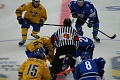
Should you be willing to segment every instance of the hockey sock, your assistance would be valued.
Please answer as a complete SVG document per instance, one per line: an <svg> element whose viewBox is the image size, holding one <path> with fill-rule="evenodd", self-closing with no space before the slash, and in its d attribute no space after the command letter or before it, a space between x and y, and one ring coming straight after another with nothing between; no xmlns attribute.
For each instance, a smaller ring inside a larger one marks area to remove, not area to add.
<svg viewBox="0 0 120 80"><path fill-rule="evenodd" d="M25 42L27 38L28 28L22 28L22 32L21 30L22 36L22 40L25 40Z"/></svg>
<svg viewBox="0 0 120 80"><path fill-rule="evenodd" d="M32 31L31 35L34 36L35 36L41 31L35 32L37 31Z"/></svg>

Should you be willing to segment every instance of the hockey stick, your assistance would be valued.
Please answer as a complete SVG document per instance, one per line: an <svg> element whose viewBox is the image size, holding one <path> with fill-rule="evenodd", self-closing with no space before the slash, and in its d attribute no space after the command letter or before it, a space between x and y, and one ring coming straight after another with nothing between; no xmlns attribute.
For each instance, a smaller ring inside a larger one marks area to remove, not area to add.
<svg viewBox="0 0 120 80"><path fill-rule="evenodd" d="M65 70L56 74L56 76L64 74L73 70L75 70L73 68L71 69Z"/></svg>
<svg viewBox="0 0 120 80"><path fill-rule="evenodd" d="M113 36L110 36L108 35L96 28L93 29L97 30L106 36L111 39L113 39L117 36L116 35L115 33Z"/></svg>
<svg viewBox="0 0 120 80"><path fill-rule="evenodd" d="M104 35L111 39L113 39L117 36L116 35L115 33L113 36L110 36L100 30L96 28L93 29L100 31L98 32L100 32ZM80 20L87 24L89 24L89 23L85 21L79 17L78 17Z"/></svg>
<svg viewBox="0 0 120 80"><path fill-rule="evenodd" d="M54 26L63 26L65 25L61 25L53 24L44 24L42 25ZM74 18L72 18L71 23L75 22L74 21Z"/></svg>

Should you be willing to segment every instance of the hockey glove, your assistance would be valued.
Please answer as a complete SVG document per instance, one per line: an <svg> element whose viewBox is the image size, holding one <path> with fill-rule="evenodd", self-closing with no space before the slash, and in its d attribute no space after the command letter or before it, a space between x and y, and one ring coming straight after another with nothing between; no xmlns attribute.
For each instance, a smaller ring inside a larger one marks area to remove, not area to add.
<svg viewBox="0 0 120 80"><path fill-rule="evenodd" d="M93 21L88 21L90 22L86 25L90 28L94 27L93 26Z"/></svg>
<svg viewBox="0 0 120 80"><path fill-rule="evenodd" d="M99 74L102 79L105 72L104 69L103 71L99 71Z"/></svg>
<svg viewBox="0 0 120 80"><path fill-rule="evenodd" d="M24 21L22 17L20 16L18 17L17 18L17 19L19 23L20 24L24 24Z"/></svg>
<svg viewBox="0 0 120 80"><path fill-rule="evenodd" d="M50 50L48 46L43 46L45 50L45 52L44 52L46 55L49 54L49 53Z"/></svg>
<svg viewBox="0 0 120 80"><path fill-rule="evenodd" d="M39 24L37 24L41 27L42 27L44 22L43 23L43 19L40 19Z"/></svg>
<svg viewBox="0 0 120 80"><path fill-rule="evenodd" d="M77 18L78 16L76 12L72 12L72 16L73 18Z"/></svg>

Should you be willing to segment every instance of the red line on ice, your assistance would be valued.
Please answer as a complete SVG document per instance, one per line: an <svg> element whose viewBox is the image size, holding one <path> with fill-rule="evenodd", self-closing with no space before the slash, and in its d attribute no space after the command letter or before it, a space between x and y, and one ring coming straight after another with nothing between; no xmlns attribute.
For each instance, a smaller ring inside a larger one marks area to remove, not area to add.
<svg viewBox="0 0 120 80"><path fill-rule="evenodd" d="M69 4L71 0L62 0L61 11L60 20L60 24L63 24L63 20L66 18L70 18L70 11L68 5ZM63 26L58 27L61 28Z"/></svg>

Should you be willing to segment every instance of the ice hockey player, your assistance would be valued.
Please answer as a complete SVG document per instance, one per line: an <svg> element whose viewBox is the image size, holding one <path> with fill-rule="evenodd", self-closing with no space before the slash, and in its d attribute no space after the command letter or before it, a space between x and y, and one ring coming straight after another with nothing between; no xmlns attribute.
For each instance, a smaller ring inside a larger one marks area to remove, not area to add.
<svg viewBox="0 0 120 80"><path fill-rule="evenodd" d="M81 55L81 53L84 52L89 52L90 54L90 59L94 58L93 57L93 53L95 46L96 45L92 42L94 41L89 38L84 36L78 36L79 38L79 46L76 52L76 57L82 56Z"/></svg>
<svg viewBox="0 0 120 80"><path fill-rule="evenodd" d="M34 56L34 51L38 48L42 48L44 51L46 55L45 61L47 59L52 65L53 57L54 59L54 54L55 46L53 45L53 41L51 37L47 36L41 36L40 38L30 42L26 47L26 51L25 51L28 58L31 58L29 57L33 58Z"/></svg>
<svg viewBox="0 0 120 80"><path fill-rule="evenodd" d="M18 73L18 77L19 79L17 80L51 80L51 76L50 73L49 68L46 63L46 62L42 60L46 57L45 56L42 50L38 49L37 48L34 52L34 57L32 58L28 58L27 61L24 62L20 67Z"/></svg>
<svg viewBox="0 0 120 80"><path fill-rule="evenodd" d="M28 2L27 4L23 4L16 9L16 13L17 19L19 23L20 25L21 23L21 31L22 39L20 43L19 41L19 44L20 46L24 44L26 42L27 38L28 29L29 29L31 25L33 28L31 35L32 36L36 39L40 38L39 37L37 34L41 31L40 30L44 23L47 19L47 15L46 10L42 4L41 5L40 0L32 0L32 2ZM23 15L24 13L24 17Z"/></svg>
<svg viewBox="0 0 120 80"><path fill-rule="evenodd" d="M69 7L71 14L73 18L77 18L75 25L76 28L79 35L83 36L83 32L82 27L87 19L89 19L89 23L86 25L90 28L94 27L93 28L93 32L92 32L94 40L98 42L100 42L100 39L96 36L98 36L98 30L95 29L99 29L99 21L97 11L93 4L87 1L82 0L78 0L76 1L71 1L69 5Z"/></svg>
<svg viewBox="0 0 120 80"><path fill-rule="evenodd" d="M78 64L77 65L75 68L74 73L74 80L102 80L102 79L104 72L104 67L106 63L105 59L101 57L100 57L96 59L90 59L90 55L89 52L83 52L81 55L81 59L82 61Z"/></svg>

